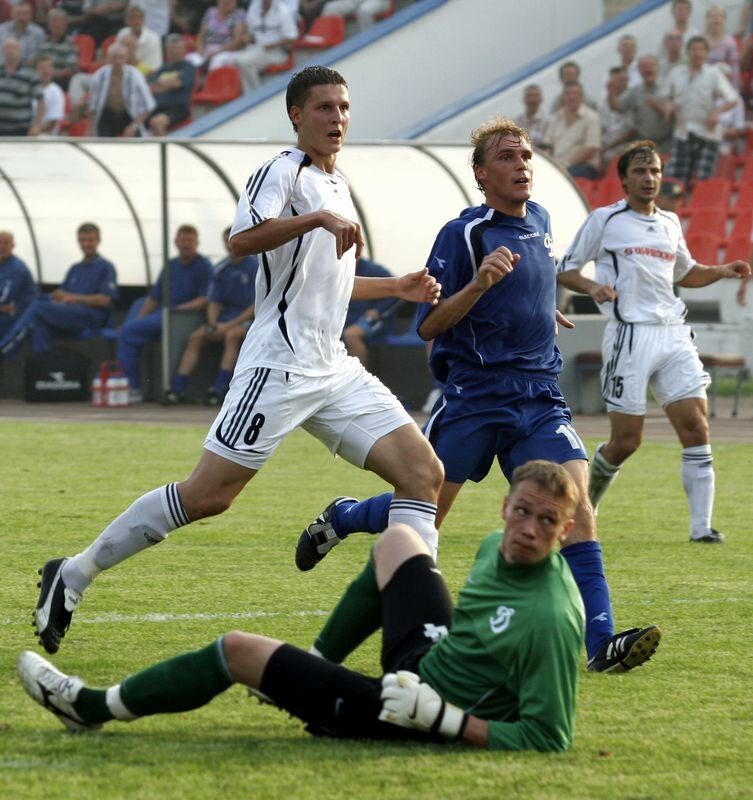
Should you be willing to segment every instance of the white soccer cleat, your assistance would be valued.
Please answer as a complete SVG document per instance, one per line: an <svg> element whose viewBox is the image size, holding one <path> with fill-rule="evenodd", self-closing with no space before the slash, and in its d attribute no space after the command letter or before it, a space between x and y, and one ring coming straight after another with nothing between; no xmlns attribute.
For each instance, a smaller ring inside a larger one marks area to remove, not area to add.
<svg viewBox="0 0 753 800"><path fill-rule="evenodd" d="M44 658L31 651L25 651L18 657L18 672L22 683L26 691L33 700L56 716L66 728L73 732L80 732L99 729L102 725L85 722L72 707L85 683L81 678L65 675Z"/></svg>

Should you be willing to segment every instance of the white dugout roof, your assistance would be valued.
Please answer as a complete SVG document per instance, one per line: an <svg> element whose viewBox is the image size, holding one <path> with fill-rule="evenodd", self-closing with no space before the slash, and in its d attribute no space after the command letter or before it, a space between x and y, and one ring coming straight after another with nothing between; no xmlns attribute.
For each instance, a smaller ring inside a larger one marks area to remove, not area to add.
<svg viewBox="0 0 753 800"><path fill-rule="evenodd" d="M24 260L41 283L58 284L71 264L81 259L74 232L81 221L95 221L102 230L101 254L115 263L121 286L144 286L154 282L166 257L174 255L172 241L178 224L193 223L200 231L200 250L214 262L224 256L221 233L232 221L238 197L254 167L291 145L285 141L232 142L178 141L12 140L0 140L0 228L13 232L16 243L15 254ZM467 206L481 203L482 196L473 183L468 145L411 142L348 143L337 164L349 180L367 240L367 254L398 275L423 266L439 227ZM552 217L557 256L561 254L588 212L585 202L568 177L544 155L535 155L534 199L548 208Z"/></svg>

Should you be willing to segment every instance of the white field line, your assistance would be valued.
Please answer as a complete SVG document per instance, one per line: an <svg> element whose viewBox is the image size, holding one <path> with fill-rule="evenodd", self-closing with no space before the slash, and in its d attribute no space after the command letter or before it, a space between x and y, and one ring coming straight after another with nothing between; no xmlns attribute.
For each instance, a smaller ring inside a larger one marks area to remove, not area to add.
<svg viewBox="0 0 753 800"><path fill-rule="evenodd" d="M286 612L264 611L231 612L223 613L183 613L179 614L159 613L140 615L128 615L116 613L104 614L93 617L88 617L77 614L75 620L76 624L146 623L166 623L182 621L215 620L242 620L251 619L317 617L327 616L331 611L317 609ZM27 619L25 614L23 619L16 619L6 618L0 619L0 625L12 625L27 624Z"/></svg>

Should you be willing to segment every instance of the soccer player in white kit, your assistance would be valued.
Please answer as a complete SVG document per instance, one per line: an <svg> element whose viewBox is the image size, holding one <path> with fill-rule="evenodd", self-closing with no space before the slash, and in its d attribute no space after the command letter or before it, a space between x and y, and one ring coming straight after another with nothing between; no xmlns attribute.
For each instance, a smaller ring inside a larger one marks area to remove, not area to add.
<svg viewBox="0 0 753 800"><path fill-rule="evenodd" d="M201 457L189 479L164 486L140 497L77 556L49 560L41 570L41 591L34 618L41 644L50 653L56 652L86 588L100 572L163 540L176 528L225 511L290 431L302 427L343 458L382 477L396 489L389 524L403 523L416 530L434 555L437 547L436 504L444 470L429 443L392 393L346 352L340 337L350 299L398 298L418 302L435 302L441 288L425 269L397 278L355 278L355 264L364 243L347 182L334 166L349 125L350 105L346 81L332 69L311 66L291 77L286 96L288 115L297 134L297 144L259 167L251 176L240 199L229 243L233 256L261 254L256 283L255 323L244 343L226 399L206 439Z"/></svg>
<svg viewBox="0 0 753 800"><path fill-rule="evenodd" d="M602 390L610 420L610 440L597 448L590 468L589 495L595 509L623 463L641 446L648 386L662 406L682 445L682 480L690 511L690 542L721 543L725 537L711 526L715 481L707 415L706 386L711 382L698 356L690 326L684 322L687 309L672 286L701 287L726 278L742 279L750 274L750 266L742 260L708 267L695 261L689 253L677 214L659 209L654 202L661 187L662 163L654 142L641 140L628 146L618 161L618 170L627 198L591 212L559 264L558 282L568 288L591 296L608 319L602 343ZM595 281L584 277L579 271L592 259L596 265Z"/></svg>

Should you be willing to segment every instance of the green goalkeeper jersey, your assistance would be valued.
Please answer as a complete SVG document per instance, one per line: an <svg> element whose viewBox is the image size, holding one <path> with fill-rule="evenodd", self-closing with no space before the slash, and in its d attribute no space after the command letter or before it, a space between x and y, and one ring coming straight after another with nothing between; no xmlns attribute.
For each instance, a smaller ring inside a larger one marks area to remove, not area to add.
<svg viewBox="0 0 753 800"><path fill-rule="evenodd" d="M533 566L509 566L499 552L503 532L497 530L482 542L472 570L459 596L448 635L438 641L420 661L419 671L423 679L438 691L444 699L489 722L489 749L557 751L567 750L572 741L580 657L584 636L584 609L578 590L568 565L557 551Z"/></svg>

